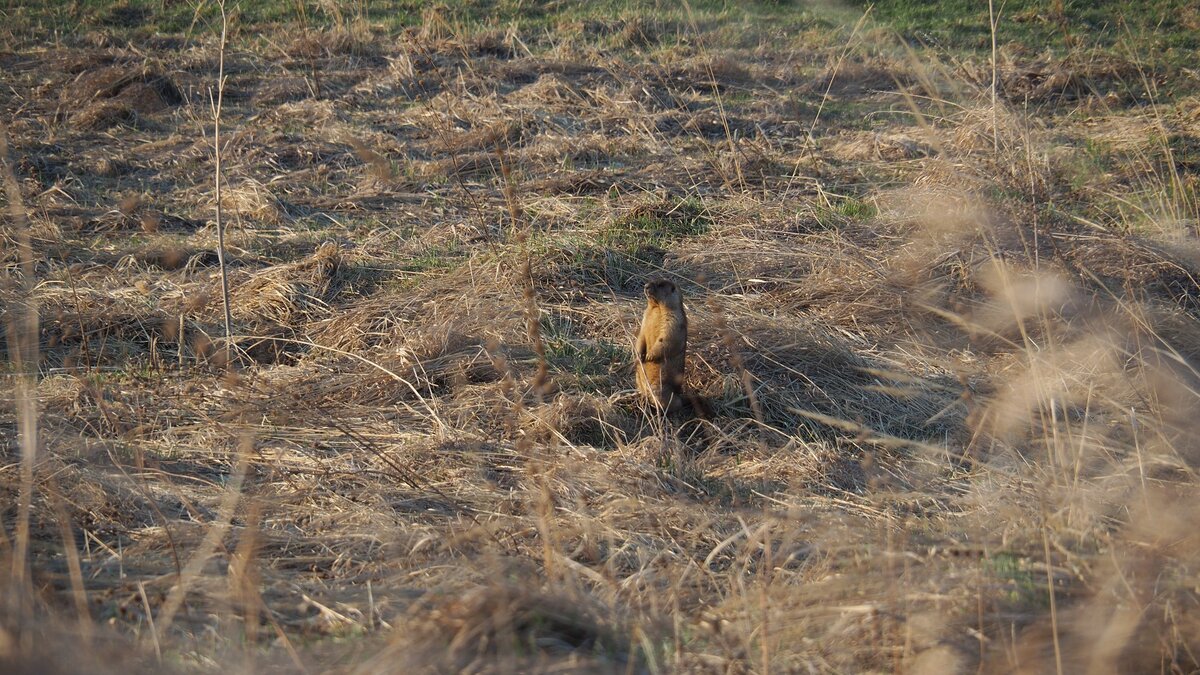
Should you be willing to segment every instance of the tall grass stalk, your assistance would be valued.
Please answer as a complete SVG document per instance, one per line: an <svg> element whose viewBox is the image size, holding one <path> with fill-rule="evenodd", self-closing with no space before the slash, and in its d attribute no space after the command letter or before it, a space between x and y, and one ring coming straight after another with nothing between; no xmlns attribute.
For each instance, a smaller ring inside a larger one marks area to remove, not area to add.
<svg viewBox="0 0 1200 675"><path fill-rule="evenodd" d="M213 143L215 158L214 178L215 186L215 224L218 240L217 253L220 272L225 335L224 361L227 366L231 364L233 334L228 271L226 256L225 233L222 217L222 160L220 127L225 81L224 69L228 30L228 18L225 0L216 0L221 16L221 31L218 58L218 72L215 102L210 89L210 103L212 111L214 132Z"/></svg>
<svg viewBox="0 0 1200 675"><path fill-rule="evenodd" d="M20 300L7 328L10 354L13 362L19 445L21 451L19 492L14 555L12 561L11 578L17 593L9 596L19 598L21 613L28 611L29 590L28 559L30 540L30 520L34 489L34 471L39 446L37 393L39 361L39 317L35 295L35 265L29 219L9 151L7 124L0 120L0 168L19 251L20 277Z"/></svg>

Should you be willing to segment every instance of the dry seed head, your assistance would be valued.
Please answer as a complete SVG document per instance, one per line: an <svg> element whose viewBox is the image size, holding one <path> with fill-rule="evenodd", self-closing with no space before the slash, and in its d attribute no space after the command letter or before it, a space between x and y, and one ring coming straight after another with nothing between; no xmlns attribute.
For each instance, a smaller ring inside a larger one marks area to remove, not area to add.
<svg viewBox="0 0 1200 675"><path fill-rule="evenodd" d="M881 194L877 201L882 214L901 221L911 222L918 227L919 237L937 239L948 237L955 239L977 235L990 229L992 217L986 205L967 191L945 188L914 187Z"/></svg>
<svg viewBox="0 0 1200 675"><path fill-rule="evenodd" d="M166 269L173 270L179 268L185 257L185 253L179 249L173 247L163 250L160 256L160 266Z"/></svg>
<svg viewBox="0 0 1200 675"><path fill-rule="evenodd" d="M1044 272L1038 273L1025 273L1015 270L1003 260L993 258L989 263L982 266L975 277L981 285L993 298L986 309L971 317L974 322L989 331L1000 332L1032 318L1051 318L1059 316L1064 308L1074 299L1075 290L1070 282L1058 275Z"/></svg>
<svg viewBox="0 0 1200 675"><path fill-rule="evenodd" d="M1093 335L1064 346L1026 354L1026 365L1003 379L997 394L988 401L980 422L988 425L986 431L997 437L1015 442L1027 429L1039 433L1038 425L1056 415L1062 418L1064 406L1096 406L1092 399L1101 395L1112 396L1114 388L1124 381L1119 353L1106 335Z"/></svg>
<svg viewBox="0 0 1200 675"><path fill-rule="evenodd" d="M212 349L212 342L205 334L199 334L192 339L191 345L194 353L201 358L208 356Z"/></svg>
<svg viewBox="0 0 1200 675"><path fill-rule="evenodd" d="M212 297L207 291L201 290L188 297L186 302L185 307L188 312L196 312L204 309L209 303Z"/></svg>
<svg viewBox="0 0 1200 675"><path fill-rule="evenodd" d="M538 361L538 367L532 383L532 390L539 398L545 395L551 386L548 374L548 369L545 348L540 331L540 318L530 265L527 258L522 267L522 274L526 282L523 291L525 302L527 335L531 342Z"/></svg>
<svg viewBox="0 0 1200 675"><path fill-rule="evenodd" d="M147 233L155 233L159 231L161 219L158 213L152 212L145 212L140 219L140 225L142 230Z"/></svg>
<svg viewBox="0 0 1200 675"><path fill-rule="evenodd" d="M948 645L938 645L917 653L905 671L917 675L938 675L944 673L957 673L966 672L966 666L969 661L958 649Z"/></svg>
<svg viewBox="0 0 1200 675"><path fill-rule="evenodd" d="M118 204L117 208L120 213L127 218L132 218L135 213L139 208L141 204L141 200L139 195L134 194L124 197Z"/></svg>

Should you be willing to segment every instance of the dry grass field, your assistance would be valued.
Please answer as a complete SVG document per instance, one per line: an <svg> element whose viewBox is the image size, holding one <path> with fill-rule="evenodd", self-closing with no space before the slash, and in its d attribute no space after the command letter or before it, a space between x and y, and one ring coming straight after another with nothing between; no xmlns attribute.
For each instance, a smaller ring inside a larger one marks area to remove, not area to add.
<svg viewBox="0 0 1200 675"><path fill-rule="evenodd" d="M1187 673L1200 671L1200 60L1200 9L1183 0L1131 4L1035 0L999 2L994 34L985 2L621 2L334 0L229 1L226 47L216 0L8 2L0 6L3 227L0 236L0 671L11 672ZM715 410L713 420L664 419L636 396L632 355L646 280L659 275L681 286L691 322L688 382ZM216 220L220 204L232 335L226 334Z"/></svg>

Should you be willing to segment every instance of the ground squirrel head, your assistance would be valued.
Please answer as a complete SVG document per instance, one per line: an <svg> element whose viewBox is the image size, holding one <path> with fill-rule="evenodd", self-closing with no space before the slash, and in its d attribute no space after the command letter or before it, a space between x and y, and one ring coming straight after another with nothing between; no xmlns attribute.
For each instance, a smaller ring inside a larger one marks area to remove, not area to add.
<svg viewBox="0 0 1200 675"><path fill-rule="evenodd" d="M665 305L669 307L677 307L681 306L681 296L678 288L673 282L663 279L652 279L645 284L644 290L647 300L652 303L657 303Z"/></svg>

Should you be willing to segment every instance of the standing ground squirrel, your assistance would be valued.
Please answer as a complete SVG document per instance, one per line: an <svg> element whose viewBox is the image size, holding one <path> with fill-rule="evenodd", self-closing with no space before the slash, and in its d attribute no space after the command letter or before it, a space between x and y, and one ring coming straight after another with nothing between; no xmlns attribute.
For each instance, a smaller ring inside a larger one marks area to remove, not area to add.
<svg viewBox="0 0 1200 675"><path fill-rule="evenodd" d="M687 346L688 323L680 291L673 282L662 279L655 279L646 283L644 289L647 301L636 345L636 375L638 388L641 394L670 413L677 412L686 401L697 415L708 417L708 406L696 397L685 392L683 387Z"/></svg>

